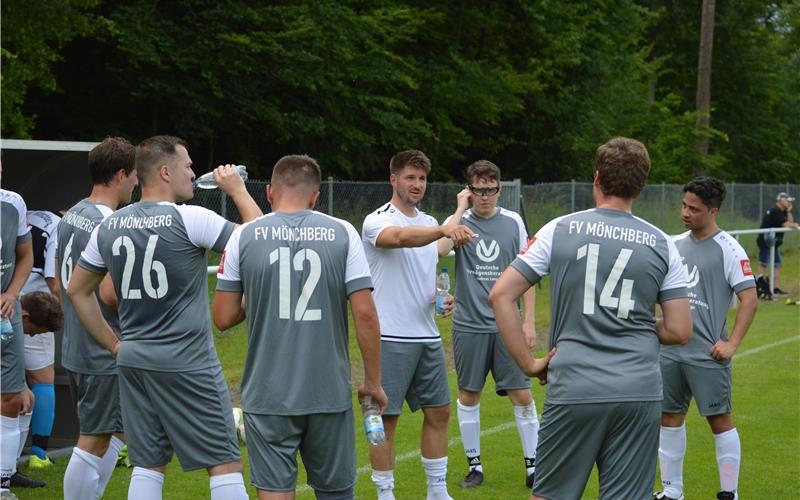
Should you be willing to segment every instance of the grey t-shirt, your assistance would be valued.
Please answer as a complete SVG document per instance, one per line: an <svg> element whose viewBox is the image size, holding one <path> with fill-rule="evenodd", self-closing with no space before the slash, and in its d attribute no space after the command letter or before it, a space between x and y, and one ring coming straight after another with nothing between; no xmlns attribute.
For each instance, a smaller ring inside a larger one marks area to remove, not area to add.
<svg viewBox="0 0 800 500"><path fill-rule="evenodd" d="M57 232L58 240L56 255L56 263L64 312L64 320L62 344L62 366L73 372L92 375L110 375L116 373L116 361L109 351L97 343L81 322L66 293L69 281L82 252L86 247L95 228L113 211L110 207L84 199L69 209L59 223ZM116 313L98 298L102 315L119 336L119 325Z"/></svg>
<svg viewBox="0 0 800 500"><path fill-rule="evenodd" d="M11 283L16 265L16 245L23 243L31 239L31 234L26 219L26 206L21 196L14 192L3 189L0 189L0 282L4 293Z"/></svg>
<svg viewBox="0 0 800 500"><path fill-rule="evenodd" d="M455 248L456 264L456 307L453 316L453 329L461 332L490 334L498 332L492 308L488 301L489 292L500 275L511 263L526 243L527 235L523 222L517 213L500 208L490 218L482 218L469 209L463 216L460 223L469 227L479 236L469 244Z"/></svg>
<svg viewBox="0 0 800 500"><path fill-rule="evenodd" d="M208 305L207 264L206 249L222 251L235 225L203 207L177 205L172 202L147 202L132 204L110 215L96 228L78 264L91 272L110 274L117 294L122 341L116 362L120 366L171 372L198 370L217 365L219 361L214 347Z"/></svg>
<svg viewBox="0 0 800 500"><path fill-rule="evenodd" d="M217 291L244 292L249 345L242 381L241 402L247 413L286 415L341 412L351 408L351 385L348 346L347 302L350 293L372 287L369 267L359 235L350 223L310 210L292 213L274 212L243 225L231 236L218 272Z"/></svg>
<svg viewBox="0 0 800 500"><path fill-rule="evenodd" d="M687 277L689 298L692 311L693 333L691 340L686 345L664 346L660 354L667 358L693 365L711 368L724 368L730 364L730 360L718 361L710 357L710 350L717 340L728 340L727 323L727 314L733 294L749 288L756 287L747 254L735 238L720 230L711 237L698 241L693 239L689 231L675 238L675 244L683 260Z"/></svg>
<svg viewBox="0 0 800 500"><path fill-rule="evenodd" d="M662 399L661 375L658 362L659 340L655 331L655 303L687 297L685 274L675 245L669 237L648 222L623 211L605 209L593 209L561 217L546 224L531 241L528 247L511 265L534 284L547 274L551 275L550 346L559 349L549 365L547 401L554 404L574 404L592 402L657 401Z"/></svg>

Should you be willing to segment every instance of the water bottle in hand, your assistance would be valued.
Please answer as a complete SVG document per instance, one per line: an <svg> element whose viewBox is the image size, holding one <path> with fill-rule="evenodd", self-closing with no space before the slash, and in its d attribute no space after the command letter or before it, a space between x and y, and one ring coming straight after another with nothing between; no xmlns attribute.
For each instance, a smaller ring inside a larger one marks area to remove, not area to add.
<svg viewBox="0 0 800 500"><path fill-rule="evenodd" d="M440 273L437 278L436 282L435 305L436 314L440 315L444 315L446 307L445 303L449 295L450 284L450 280L447 268L442 268Z"/></svg>
<svg viewBox="0 0 800 500"><path fill-rule="evenodd" d="M194 184L195 189L216 189L218 186L215 180L212 172L209 172L195 179ZM245 165L236 165L236 171L242 178L245 182L248 178L248 174Z"/></svg>
<svg viewBox="0 0 800 500"><path fill-rule="evenodd" d="M383 423L380 413L380 409L378 405L371 396L367 395L361 401L361 405L364 418L364 423L365 431L368 442L372 445L377 445L382 444L385 440L385 435Z"/></svg>

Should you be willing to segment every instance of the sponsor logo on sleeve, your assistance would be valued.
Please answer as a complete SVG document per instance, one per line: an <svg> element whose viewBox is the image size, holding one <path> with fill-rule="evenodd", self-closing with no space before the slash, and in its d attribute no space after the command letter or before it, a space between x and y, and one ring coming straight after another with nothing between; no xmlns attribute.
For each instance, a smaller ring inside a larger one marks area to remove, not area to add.
<svg viewBox="0 0 800 500"><path fill-rule="evenodd" d="M536 240L536 236L534 235L529 238L526 245L519 253L519 255L523 255L532 247Z"/></svg>
<svg viewBox="0 0 800 500"><path fill-rule="evenodd" d="M219 264L217 273L220 274L224 274L224 266L226 255L226 250L224 250L221 257L220 264Z"/></svg>
<svg viewBox="0 0 800 500"><path fill-rule="evenodd" d="M740 262L741 269L744 276L753 276L753 275L749 259L742 259Z"/></svg>

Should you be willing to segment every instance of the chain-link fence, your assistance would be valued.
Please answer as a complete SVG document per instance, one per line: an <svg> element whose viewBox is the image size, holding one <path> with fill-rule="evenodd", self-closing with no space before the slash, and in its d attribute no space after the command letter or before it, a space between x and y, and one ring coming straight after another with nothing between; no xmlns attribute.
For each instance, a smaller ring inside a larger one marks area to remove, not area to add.
<svg viewBox="0 0 800 500"><path fill-rule="evenodd" d="M577 182L547 183L522 186L519 181L504 181L499 205L520 212L525 218L529 232L533 233L549 220L562 215L594 206L591 183ZM392 192L389 182L360 182L327 180L322 182L320 195L316 210L350 221L359 231L366 216L390 200ZM800 195L800 184L730 184L726 185L727 195L717 219L719 225L726 230L758 228L766 210L774 205L778 192L787 192L794 196ZM668 184L647 185L634 206L634 212L671 235L684 232L680 217L681 201L683 196L682 185ZM441 222L454 211L457 193L464 187L460 183L430 183L420 208ZM189 203L204 206L235 222L241 222L241 218L233 203L218 189L196 191L195 196ZM270 209L266 196L266 181L250 180L246 183L249 192L266 213ZM784 248L800 248L800 232L786 233ZM751 255L756 251L755 238L743 236L740 240Z"/></svg>

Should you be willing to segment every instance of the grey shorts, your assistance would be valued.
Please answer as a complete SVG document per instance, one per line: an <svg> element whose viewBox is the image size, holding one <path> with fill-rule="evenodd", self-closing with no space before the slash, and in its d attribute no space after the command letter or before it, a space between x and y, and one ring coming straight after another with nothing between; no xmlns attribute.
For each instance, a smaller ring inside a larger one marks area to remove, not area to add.
<svg viewBox="0 0 800 500"><path fill-rule="evenodd" d="M475 334L460 332L453 330L453 347L455 364L459 387L472 392L482 392L487 374L491 371L498 395L505 396L508 390L530 389L531 385L530 379L524 374L511 357L498 333L486 334Z"/></svg>
<svg viewBox="0 0 800 500"><path fill-rule="evenodd" d="M267 415L245 413L244 418L250 467L251 482L260 490L275 492L293 492L296 487L298 466L296 458L298 450L307 472L308 484L317 491L340 491L352 487L356 480L356 466L353 409L342 412L293 416Z"/></svg>
<svg viewBox="0 0 800 500"><path fill-rule="evenodd" d="M718 368L708 368L691 365L666 358L662 356L660 362L662 376L664 397L662 404L662 411L668 413L687 414L691 398L695 399L700 415L709 416L732 413L731 394L732 385L730 365Z"/></svg>
<svg viewBox="0 0 800 500"><path fill-rule="evenodd" d="M412 412L425 407L441 407L450 405L450 399L444 350L441 342L425 343L412 343L381 341L381 377L383 388L389 400L385 415L396 416L401 414L404 399Z"/></svg>
<svg viewBox="0 0 800 500"><path fill-rule="evenodd" d="M234 425L230 396L220 365L209 368L186 372L162 372L118 366L123 420L125 426L130 462L135 466L150 468L162 466L170 462L174 450L184 471L206 468L240 460L240 451Z"/></svg>
<svg viewBox="0 0 800 500"><path fill-rule="evenodd" d="M540 427L533 494L551 500L568 500L581 498L594 464L598 467L600 488L599 499L649 500L652 496L652 489L655 479L660 423L660 401L647 402L599 403L564 405L545 404Z"/></svg>
<svg viewBox="0 0 800 500"><path fill-rule="evenodd" d="M79 420L79 431L81 435L103 435L123 432L123 426L120 405L119 380L117 375L98 375L84 374L67 371L71 396L76 406L76 410Z"/></svg>
<svg viewBox="0 0 800 500"><path fill-rule="evenodd" d="M18 300L14 308L14 315L11 320L14 330L14 337L1 343L0 350L0 393L7 394L19 393L26 389L24 362L24 339L23 328L21 318L21 308Z"/></svg>

